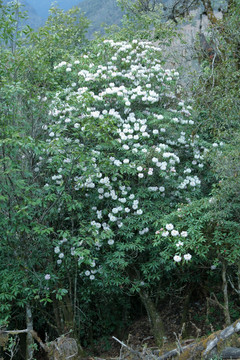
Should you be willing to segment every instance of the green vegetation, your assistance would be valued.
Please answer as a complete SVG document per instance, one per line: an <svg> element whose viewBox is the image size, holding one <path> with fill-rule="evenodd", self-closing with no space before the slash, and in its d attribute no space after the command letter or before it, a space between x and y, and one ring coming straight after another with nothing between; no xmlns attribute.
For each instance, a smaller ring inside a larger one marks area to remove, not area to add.
<svg viewBox="0 0 240 360"><path fill-rule="evenodd" d="M192 88L188 95L179 85L180 70L166 68L163 53L159 46L171 46L171 41L178 31L171 20L162 21L162 8L157 4L151 8L152 1L121 1L126 12L121 29L116 24L108 29L104 36L99 35L90 41L85 38L90 24L79 8L74 8L66 12L54 7L45 25L34 31L28 26L19 28L19 19L25 18L15 3L5 5L0 0L0 35L2 46L0 52L0 314L0 325L9 329L33 329L42 334L47 331L51 340L68 332L84 347L94 348L94 344L116 332L124 332L130 322L139 316L139 306L149 318L156 345L162 347L165 331L160 309L169 299L179 296L184 300L182 322L188 322L188 308L196 293L208 308L208 313L200 316L207 324L212 321L209 303L218 305L220 322L227 324L239 317L240 271L239 254L240 225L239 138L239 20L238 1L233 0L223 18L210 26L208 37L216 44L213 56L199 55L200 67L198 76L192 79ZM10 338L7 351L30 360L33 356L34 344L30 331L26 338L26 354L17 353L17 338ZM105 16L113 14L110 1ZM92 1L90 10L94 13L97 2Z"/></svg>

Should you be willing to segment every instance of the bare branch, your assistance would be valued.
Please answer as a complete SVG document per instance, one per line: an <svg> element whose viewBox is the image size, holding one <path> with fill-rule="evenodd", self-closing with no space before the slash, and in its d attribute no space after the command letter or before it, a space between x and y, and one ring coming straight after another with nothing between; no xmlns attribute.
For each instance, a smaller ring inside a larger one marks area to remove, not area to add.
<svg viewBox="0 0 240 360"><path fill-rule="evenodd" d="M136 355L141 359L143 359L143 357L140 352L139 352L135 350L134 350L115 337L113 335L112 338L122 345L124 347L130 351L132 353Z"/></svg>

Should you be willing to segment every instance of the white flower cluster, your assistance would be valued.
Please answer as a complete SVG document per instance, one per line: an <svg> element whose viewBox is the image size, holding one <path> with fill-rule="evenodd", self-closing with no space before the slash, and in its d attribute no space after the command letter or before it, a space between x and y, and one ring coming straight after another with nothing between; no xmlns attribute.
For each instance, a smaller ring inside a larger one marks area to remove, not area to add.
<svg viewBox="0 0 240 360"><path fill-rule="evenodd" d="M95 249L99 251L102 245L111 246L118 240L124 237L125 223L133 223L132 227L141 235L152 234L148 227L142 228L141 218L145 216L146 208L144 199L149 198L161 202L168 198L186 201L186 190L188 196L200 182L197 172L200 167L185 166L183 155L195 165L204 158L196 135L193 143L189 129L194 124L190 117L192 109L176 97L173 88L179 76L177 70L163 69L159 55L161 50L150 42L134 41L130 43L106 40L99 46L97 56L83 56L72 63L62 62L54 68L58 71L71 72L71 79L68 87L55 95L49 114L52 118L50 124L43 127L48 135L47 143L54 164L58 161L62 170L60 174L53 173L49 182L65 187L64 179L71 175L76 198L85 201L93 234L99 238L95 243ZM186 232L179 233L170 223L161 233L163 237L183 238L187 236ZM96 275L90 270L86 270L85 275L93 279ZM100 57L107 58L103 64L99 64ZM106 236L106 232L112 232L110 238ZM183 247L179 239L178 248ZM183 259L188 260L188 253ZM76 250L71 249L73 255Z"/></svg>
<svg viewBox="0 0 240 360"><path fill-rule="evenodd" d="M184 189L189 185L193 187L200 186L201 182L199 178L197 177L199 176L187 176L183 181L178 187L180 189Z"/></svg>
<svg viewBox="0 0 240 360"><path fill-rule="evenodd" d="M164 230L164 228L160 228L162 229L156 231L156 235L160 235L163 237L169 237L169 240L171 244L171 240L170 236L172 236L174 239L174 244L176 248L180 251L180 254L178 253L174 255L173 259L175 262L179 262L182 260L182 256L185 261L187 261L191 260L192 256L192 255L188 253L182 255L182 252L184 252L184 242L180 239L182 238L186 238L188 235L187 231L183 231L179 232L178 230L174 229L174 225L170 223L168 225L167 223ZM176 241L177 239L177 243Z"/></svg>

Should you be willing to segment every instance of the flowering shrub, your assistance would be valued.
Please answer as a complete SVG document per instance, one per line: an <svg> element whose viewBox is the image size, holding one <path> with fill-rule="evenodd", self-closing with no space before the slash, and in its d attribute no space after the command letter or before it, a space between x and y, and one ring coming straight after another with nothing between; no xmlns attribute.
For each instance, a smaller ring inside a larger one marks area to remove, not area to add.
<svg viewBox="0 0 240 360"><path fill-rule="evenodd" d="M45 155L38 163L40 173L44 171L46 182L44 186L46 202L59 199L58 216L60 220L55 223L54 248L57 265L68 264L72 256L77 258L82 278L117 285L125 283L135 289L162 276L156 270L162 266L161 256L152 245L155 235L154 223L179 202L188 202L192 197L197 197L201 190L201 176L205 147L199 140L198 135L192 135L194 123L191 117L191 106L180 99L180 90L177 84L179 73L173 69L164 69L161 64L161 49L148 42L137 41L127 42L116 42L106 39L102 44L98 44L88 53L78 58L64 61L55 66L56 75L66 86L55 94L51 105L49 125L44 125L47 145ZM165 229L175 235L176 230L170 229L169 226ZM185 261L190 260L190 254L185 254Z"/></svg>
<svg viewBox="0 0 240 360"><path fill-rule="evenodd" d="M170 223L171 224L166 224L165 228L166 229L162 228L161 229L156 231L155 235L160 235L160 239L156 240L155 243L156 245L162 242L166 242L167 240L168 245L173 246L175 251L177 251L174 256L173 259L176 263L181 262L182 259L186 261L186 262L192 259L192 255L188 253L185 253L185 244L184 240L186 239L188 235L188 231L183 231L179 232L178 230L174 229L174 225Z"/></svg>

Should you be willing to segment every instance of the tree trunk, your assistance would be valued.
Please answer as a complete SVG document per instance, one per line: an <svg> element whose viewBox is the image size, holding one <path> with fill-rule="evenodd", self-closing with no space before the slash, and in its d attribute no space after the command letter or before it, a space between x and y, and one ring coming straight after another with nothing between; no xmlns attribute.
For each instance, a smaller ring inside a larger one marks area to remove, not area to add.
<svg viewBox="0 0 240 360"><path fill-rule="evenodd" d="M238 280L238 288L237 291L238 289L238 294L240 297L240 262L238 262L237 278Z"/></svg>
<svg viewBox="0 0 240 360"><path fill-rule="evenodd" d="M26 306L26 324L27 328L26 343L26 360L30 360L33 359L34 347L34 340L31 333L33 330L33 321L31 308L29 303Z"/></svg>
<svg viewBox="0 0 240 360"><path fill-rule="evenodd" d="M227 279L227 275L226 277L227 268L226 263L223 259L222 264L222 279L223 283L222 284L224 300L224 313L225 321L226 325L230 325L231 323L230 315L229 310L228 292Z"/></svg>
<svg viewBox="0 0 240 360"><path fill-rule="evenodd" d="M142 291L139 293L141 300L147 312L147 313L152 330L153 334L156 344L158 347L162 347L163 343L164 331L164 327L163 322L156 308L154 303L146 292Z"/></svg>
<svg viewBox="0 0 240 360"><path fill-rule="evenodd" d="M191 296L193 291L193 287L189 287L191 288L187 290L187 294L185 295L185 299L184 301L182 313L181 320L182 338L184 338L188 337L188 334L189 330L187 325L189 321L188 322L189 316L189 308Z"/></svg>
<svg viewBox="0 0 240 360"><path fill-rule="evenodd" d="M210 21L211 25L215 25L217 23L217 19L215 15L214 16L214 11L212 7L211 0L202 0L203 5L209 21Z"/></svg>
<svg viewBox="0 0 240 360"><path fill-rule="evenodd" d="M74 316L75 314L73 307L72 301L68 295L67 295L61 300L57 300L53 297L53 308L56 324L58 331L59 336L66 333L71 333L71 336L77 340L79 351L81 352L83 351L80 343L77 339L79 338L79 336L76 325L76 320Z"/></svg>

